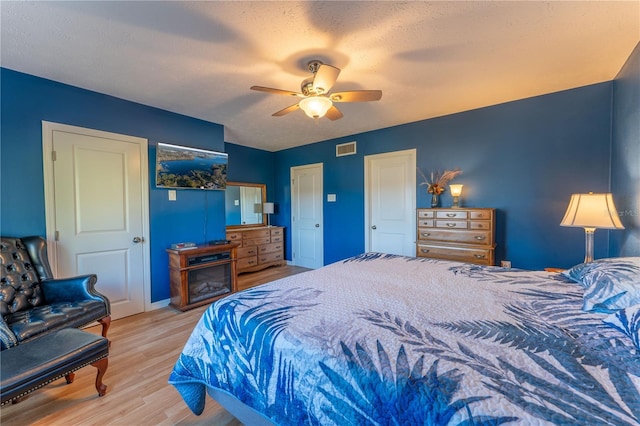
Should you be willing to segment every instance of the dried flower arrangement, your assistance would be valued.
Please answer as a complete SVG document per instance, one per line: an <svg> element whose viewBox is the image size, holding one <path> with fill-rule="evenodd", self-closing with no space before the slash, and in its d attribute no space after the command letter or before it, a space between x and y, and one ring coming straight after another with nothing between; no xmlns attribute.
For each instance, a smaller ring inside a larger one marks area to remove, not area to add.
<svg viewBox="0 0 640 426"><path fill-rule="evenodd" d="M442 173L438 172L435 173L431 172L431 178L429 181L427 178L418 167L418 171L422 176L424 180L420 185L427 185L427 193L433 194L440 195L446 190L446 186L448 182L454 179L458 175L462 174L462 171L458 168L451 170L446 170Z"/></svg>

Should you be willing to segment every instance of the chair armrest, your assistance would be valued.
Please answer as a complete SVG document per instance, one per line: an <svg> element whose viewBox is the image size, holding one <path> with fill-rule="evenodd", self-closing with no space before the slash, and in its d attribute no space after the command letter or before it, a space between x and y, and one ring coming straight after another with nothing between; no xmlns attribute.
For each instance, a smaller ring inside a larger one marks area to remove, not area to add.
<svg viewBox="0 0 640 426"><path fill-rule="evenodd" d="M106 306L107 314L110 314L110 303L107 297L95 290L95 285L97 281L97 276L93 274L74 277L57 279L44 280L40 283L45 303L74 302L79 302L89 300L94 300L103 302Z"/></svg>
<svg viewBox="0 0 640 426"><path fill-rule="evenodd" d="M16 346L18 342L17 338L13 332L7 324L2 316L0 316L0 351Z"/></svg>

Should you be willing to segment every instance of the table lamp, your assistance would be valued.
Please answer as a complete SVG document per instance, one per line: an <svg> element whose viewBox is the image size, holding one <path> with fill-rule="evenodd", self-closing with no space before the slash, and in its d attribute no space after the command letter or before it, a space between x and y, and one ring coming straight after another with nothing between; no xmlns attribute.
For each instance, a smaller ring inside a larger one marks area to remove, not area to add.
<svg viewBox="0 0 640 426"><path fill-rule="evenodd" d="M449 186L451 194L453 198L453 203L452 207L457 208L461 207L460 206L460 198L463 186L462 184L450 184Z"/></svg>
<svg viewBox="0 0 640 426"><path fill-rule="evenodd" d="M272 202L265 202L263 205L263 213L266 214L267 214L267 222L269 227L271 226L270 223L270 215L274 213L274 203Z"/></svg>
<svg viewBox="0 0 640 426"><path fill-rule="evenodd" d="M597 228L608 229L624 229L617 212L611 193L605 193L595 194L591 192L587 194L572 194L566 213L560 224L561 226L576 227L583 227L585 231L585 256L584 263L593 262L594 240L594 233Z"/></svg>

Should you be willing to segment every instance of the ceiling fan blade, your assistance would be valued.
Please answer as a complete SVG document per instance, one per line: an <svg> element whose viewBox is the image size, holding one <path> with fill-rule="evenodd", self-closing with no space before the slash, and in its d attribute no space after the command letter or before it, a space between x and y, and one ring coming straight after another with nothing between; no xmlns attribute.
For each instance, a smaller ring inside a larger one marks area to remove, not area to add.
<svg viewBox="0 0 640 426"><path fill-rule="evenodd" d="M285 115L292 112L297 110L298 108L299 110L299 106L298 104L294 104L281 110L271 115L276 117Z"/></svg>
<svg viewBox="0 0 640 426"><path fill-rule="evenodd" d="M283 95L292 96L303 97L305 96L301 93L284 90L266 87L258 86L254 86L250 87L251 90L260 91L268 93Z"/></svg>
<svg viewBox="0 0 640 426"><path fill-rule="evenodd" d="M355 91L337 92L330 95L330 99L334 102L358 102L377 101L381 99L382 95L382 91L378 90L357 90Z"/></svg>
<svg viewBox="0 0 640 426"><path fill-rule="evenodd" d="M342 113L336 106L332 105L325 115L327 118L333 121L339 119L343 117Z"/></svg>
<svg viewBox="0 0 640 426"><path fill-rule="evenodd" d="M340 72L340 69L326 64L321 64L315 74L313 82L313 87L317 94L327 94L331 89L335 83Z"/></svg>

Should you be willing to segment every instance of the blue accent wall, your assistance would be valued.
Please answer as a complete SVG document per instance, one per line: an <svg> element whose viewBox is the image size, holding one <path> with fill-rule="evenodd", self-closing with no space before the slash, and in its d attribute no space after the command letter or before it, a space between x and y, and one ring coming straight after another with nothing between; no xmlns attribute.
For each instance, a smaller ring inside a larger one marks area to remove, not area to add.
<svg viewBox="0 0 640 426"><path fill-rule="evenodd" d="M610 231L611 235L610 249L612 256L640 256L640 42L630 56L614 81L613 100L613 121L612 144L611 177L611 188L621 221L625 227L625 231Z"/></svg>
<svg viewBox="0 0 640 426"><path fill-rule="evenodd" d="M275 165L274 160L274 154L268 151L246 147L230 143L226 143L225 148L229 156L228 177L229 181L265 184L267 192L267 201L272 201L274 198L274 169ZM227 204L226 209L226 218L233 223L240 223L240 207ZM237 191L237 194L232 198L239 199L239 188L227 189L227 191ZM274 215L272 215L272 224L276 224L273 220Z"/></svg>
<svg viewBox="0 0 640 426"><path fill-rule="evenodd" d="M274 176L275 170L274 153L268 151L246 147L230 143L225 143L225 149L229 156L228 171L228 179L231 181L266 184L268 201L270 201L275 197L274 184Z"/></svg>
<svg viewBox="0 0 640 426"><path fill-rule="evenodd" d="M223 126L48 80L2 68L0 76L1 87L0 202L0 233L10 236L46 235L45 220L41 121L48 121L141 137L149 139L149 183L150 235L145 237L150 245L151 285L151 302L169 298L168 258L165 250L172 243L183 241L204 242L213 239L221 239L225 236L224 191L178 190L176 202L168 201L167 189L155 189L155 144L161 142L220 151L224 151L224 131Z"/></svg>
<svg viewBox="0 0 640 426"><path fill-rule="evenodd" d="M425 173L459 167L464 171L454 182L464 184L462 198L464 206L497 208L496 260L509 259L515 268L540 269L546 267L569 267L584 259L584 231L580 228L564 228L559 226L572 192L607 192L609 185L612 81L446 116L378 130L276 152L276 195L283 211L290 212L289 167L320 162L324 164L324 259L327 264L364 251L364 156L413 148L417 149L417 165ZM357 140L357 155L336 158L334 145ZM609 256L608 239L599 230L595 240L595 257ZM417 207L428 207L431 201L423 185L417 188ZM447 191L442 198L442 206L450 206L453 200ZM288 215L279 215L278 224L290 227ZM326 193L337 194L337 203L326 203ZM291 259L291 241L287 237L286 256Z"/></svg>

